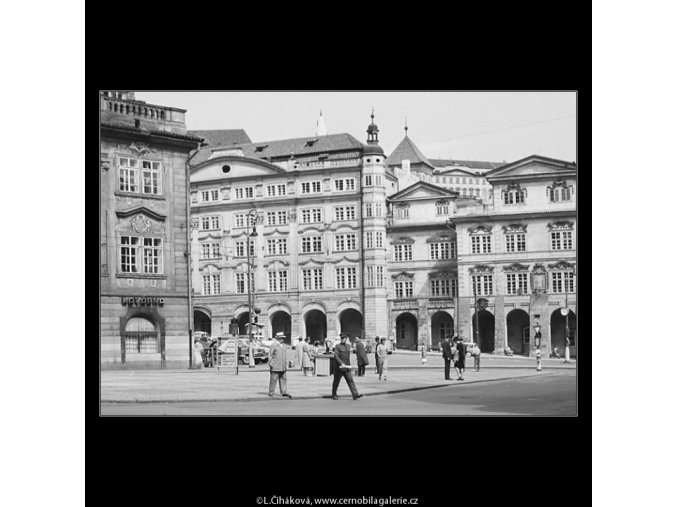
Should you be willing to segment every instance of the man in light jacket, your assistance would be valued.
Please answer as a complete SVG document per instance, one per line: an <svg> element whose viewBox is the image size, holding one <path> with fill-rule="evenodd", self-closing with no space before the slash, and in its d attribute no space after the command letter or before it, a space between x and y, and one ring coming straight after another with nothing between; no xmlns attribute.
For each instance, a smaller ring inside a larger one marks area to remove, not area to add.
<svg viewBox="0 0 677 507"><path fill-rule="evenodd" d="M269 397L274 397L276 383L279 382L281 395L284 397L291 398L291 396L287 392L287 380L286 376L287 362L286 350L283 344L284 336L281 337L276 335L273 345L269 351L269 364L270 370L269 393Z"/></svg>

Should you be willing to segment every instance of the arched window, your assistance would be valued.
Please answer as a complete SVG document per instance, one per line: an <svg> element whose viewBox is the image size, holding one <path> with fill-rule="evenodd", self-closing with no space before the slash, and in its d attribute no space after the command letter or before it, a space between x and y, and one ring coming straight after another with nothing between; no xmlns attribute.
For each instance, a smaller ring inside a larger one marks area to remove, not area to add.
<svg viewBox="0 0 677 507"><path fill-rule="evenodd" d="M158 346L157 332L154 324L146 318L140 317L135 317L127 321L124 332L125 354L148 353L155 353L159 351Z"/></svg>

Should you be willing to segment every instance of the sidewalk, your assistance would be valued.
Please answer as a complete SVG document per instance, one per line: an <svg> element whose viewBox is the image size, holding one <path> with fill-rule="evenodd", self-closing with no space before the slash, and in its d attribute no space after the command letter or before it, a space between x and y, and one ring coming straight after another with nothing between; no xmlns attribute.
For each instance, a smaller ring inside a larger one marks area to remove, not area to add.
<svg viewBox="0 0 677 507"><path fill-rule="evenodd" d="M279 385L274 399L268 397L269 368L263 364L253 368L241 366L238 375L224 369L209 368L196 370L107 370L101 371L100 402L166 402L189 401L250 401L287 400L279 396ZM472 372L472 359L466 362L467 367L463 381L455 380L457 376L452 365L450 381L444 380L443 359L428 355L429 364L425 366L420 365L420 356L416 357L418 364L388 366L388 381L379 381L373 364L368 365L366 375L358 378L353 370L355 382L360 393L369 396L445 386L450 387L466 384L554 374L566 370L574 375L577 363L563 364L561 360L542 361L543 371L537 373L535 359L522 358L525 364L506 365L504 361L498 361L494 367L491 355L486 361L483 355L480 372ZM297 368L287 372L288 392L296 399L308 399L327 398L331 396L333 376L307 377ZM338 397L351 397L344 379L338 389ZM393 363L407 363L399 355L393 354Z"/></svg>

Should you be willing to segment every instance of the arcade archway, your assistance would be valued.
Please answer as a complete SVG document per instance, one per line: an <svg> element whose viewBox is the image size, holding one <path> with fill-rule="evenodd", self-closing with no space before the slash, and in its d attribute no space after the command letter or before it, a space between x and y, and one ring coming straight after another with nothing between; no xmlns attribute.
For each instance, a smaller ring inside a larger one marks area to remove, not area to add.
<svg viewBox="0 0 677 507"><path fill-rule="evenodd" d="M495 346L495 319L492 313L484 309L473 314L472 319L473 340L479 344L481 352L488 353L493 353Z"/></svg>
<svg viewBox="0 0 677 507"><path fill-rule="evenodd" d="M362 322L363 318L361 313L354 309L346 309L339 315L340 327L340 332L348 335L351 342L355 342L355 337L361 337L362 329Z"/></svg>
<svg viewBox="0 0 677 507"><path fill-rule="evenodd" d="M569 338L570 342L569 347L570 357L576 357L576 338L577 320L574 311L569 311L566 317L561 314L561 309L557 308L551 315L550 323L551 327L551 345L553 352L556 346L561 357L564 357L565 351L566 339L565 341L567 321L568 316Z"/></svg>
<svg viewBox="0 0 677 507"><path fill-rule="evenodd" d="M278 311L273 313L270 317L272 336L274 336L280 332L284 333L286 343L291 343L291 318L289 314L283 311Z"/></svg>
<svg viewBox="0 0 677 507"><path fill-rule="evenodd" d="M208 333L211 337L212 332L211 331L211 319L207 313L196 308L194 311L193 323L194 331L200 331Z"/></svg>
<svg viewBox="0 0 677 507"><path fill-rule="evenodd" d="M453 336L454 334L454 320L446 311L439 311L431 316L431 333L432 347L437 349L439 342L443 341L444 337L448 335Z"/></svg>
<svg viewBox="0 0 677 507"><path fill-rule="evenodd" d="M530 348L530 321L528 313L520 309L514 309L508 313L506 318L508 345L514 354L525 355L529 356Z"/></svg>
<svg viewBox="0 0 677 507"><path fill-rule="evenodd" d="M310 342L312 343L317 340L323 343L326 337L327 329L327 324L326 315L320 310L313 309L306 313L304 319L306 332L306 336L310 337Z"/></svg>
<svg viewBox="0 0 677 507"><path fill-rule="evenodd" d="M418 323L416 317L410 313L403 313L396 318L396 347L402 349L416 350L418 343Z"/></svg>

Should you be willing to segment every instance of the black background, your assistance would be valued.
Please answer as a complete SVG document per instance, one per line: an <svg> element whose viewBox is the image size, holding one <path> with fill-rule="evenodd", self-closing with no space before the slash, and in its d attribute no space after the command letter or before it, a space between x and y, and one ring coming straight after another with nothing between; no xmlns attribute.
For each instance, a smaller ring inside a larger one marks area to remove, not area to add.
<svg viewBox="0 0 677 507"><path fill-rule="evenodd" d="M125 29L113 17L90 20L87 48L87 204L87 295L87 335L98 335L97 245L98 90L103 89L173 90L570 90L578 90L578 329L581 334L590 329L590 218L591 108L590 43L576 43L591 19L533 9L503 13L492 7L473 14L458 10L399 14L403 9L384 4L375 10L338 5L320 4L279 16L262 4L260 13L211 12L208 5L194 5L192 10L139 12L136 7L124 15ZM590 485L591 427L590 348L578 347L578 417L103 417L99 416L98 349L87 348L86 387L86 500L162 504L203 503L254 507L257 496L418 497L419 505L484 504L494 501L533 505L583 497ZM195 435L238 436L229 450L219 444L212 450L195 446ZM564 435L553 443L553 435Z"/></svg>

